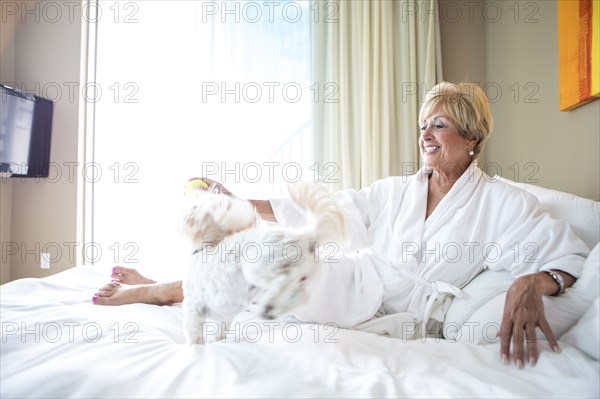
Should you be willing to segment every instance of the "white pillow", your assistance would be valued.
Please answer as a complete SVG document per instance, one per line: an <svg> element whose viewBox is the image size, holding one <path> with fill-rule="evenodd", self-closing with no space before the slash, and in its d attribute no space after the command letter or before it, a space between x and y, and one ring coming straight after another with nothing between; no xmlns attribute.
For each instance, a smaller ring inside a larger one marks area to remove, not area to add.
<svg viewBox="0 0 600 399"><path fill-rule="evenodd" d="M470 340L461 333L464 323L484 307L484 315L480 315L476 320L488 320L493 323L496 319L496 306L490 307L489 302L500 295L504 294L515 279L505 270L498 271L490 270L485 270L477 276L462 289L462 296L454 298L445 316L443 335L446 339L460 341ZM500 317L504 301L502 300L500 307ZM482 324L479 329L483 328Z"/></svg>
<svg viewBox="0 0 600 399"><path fill-rule="evenodd" d="M448 338L454 341L483 344L481 343L495 343L500 341L497 335L500 328L506 294L506 292L503 292L486 302L470 316L456 333L455 338Z"/></svg>
<svg viewBox="0 0 600 399"><path fill-rule="evenodd" d="M598 361L600 360L600 298L596 298L594 303L576 324L562 336L561 341L565 342L579 349L591 357Z"/></svg>
<svg viewBox="0 0 600 399"><path fill-rule="evenodd" d="M502 317L506 291L511 284L509 272L496 272L487 270L480 274L464 288L462 297L454 298L447 312L444 323L444 336L448 339L454 341L481 343L489 343L498 342L496 335L499 329ZM597 244L592 250L584 264L581 277L563 295L556 297L544 297L545 314L557 340L579 320L599 295L600 285L600 244ZM545 339L544 334L538 331L538 339ZM495 295L489 296L496 291Z"/></svg>

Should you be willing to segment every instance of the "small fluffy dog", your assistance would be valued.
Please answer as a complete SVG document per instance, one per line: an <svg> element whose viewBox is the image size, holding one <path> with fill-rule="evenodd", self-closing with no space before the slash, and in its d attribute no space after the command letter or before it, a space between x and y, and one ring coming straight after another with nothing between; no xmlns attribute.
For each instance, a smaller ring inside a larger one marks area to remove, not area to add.
<svg viewBox="0 0 600 399"><path fill-rule="evenodd" d="M301 229L286 228L276 224L263 222L250 202L219 193L212 189L190 191L186 196L187 203L183 223L184 234L191 240L194 250L189 267L183 278L184 299L182 305L186 337L189 343L203 343L221 340L235 315L255 304L258 315L269 320L285 315L302 303L307 298L305 288L307 281L313 277L320 261L315 251L319 245L344 242L345 224L342 210L332 195L319 185L301 182L289 185L288 189L292 202L307 216L307 224Z"/></svg>

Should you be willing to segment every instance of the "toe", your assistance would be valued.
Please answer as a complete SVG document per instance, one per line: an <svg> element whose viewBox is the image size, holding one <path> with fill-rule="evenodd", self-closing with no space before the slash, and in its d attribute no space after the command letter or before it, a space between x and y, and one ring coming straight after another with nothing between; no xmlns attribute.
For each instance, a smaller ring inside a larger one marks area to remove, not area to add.
<svg viewBox="0 0 600 399"><path fill-rule="evenodd" d="M105 291L111 292L121 284L117 282L112 282L110 283L109 283L100 288L99 292L107 292Z"/></svg>
<svg viewBox="0 0 600 399"><path fill-rule="evenodd" d="M112 271L111 278L115 279L119 279L125 275L126 273L127 275L127 269L124 268L120 266L116 266L112 268Z"/></svg>
<svg viewBox="0 0 600 399"><path fill-rule="evenodd" d="M92 299L93 303L96 305L106 305L110 304L110 297L96 296L95 295Z"/></svg>
<svg viewBox="0 0 600 399"><path fill-rule="evenodd" d="M99 297L107 297L112 295L113 291L111 290L102 290L102 289L94 294L96 295L94 296Z"/></svg>
<svg viewBox="0 0 600 399"><path fill-rule="evenodd" d="M119 266L116 266L112 268L112 273L115 274L119 274L123 272L123 267Z"/></svg>
<svg viewBox="0 0 600 399"><path fill-rule="evenodd" d="M126 268L121 266L115 266L114 268L113 266L112 273L114 274L118 274L122 275L126 274L130 274L136 271L135 270L135 269Z"/></svg>

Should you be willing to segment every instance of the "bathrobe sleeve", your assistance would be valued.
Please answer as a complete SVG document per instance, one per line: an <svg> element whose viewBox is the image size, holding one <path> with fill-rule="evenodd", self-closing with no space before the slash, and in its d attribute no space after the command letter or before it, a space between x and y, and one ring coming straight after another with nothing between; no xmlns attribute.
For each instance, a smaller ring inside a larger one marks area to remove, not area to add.
<svg viewBox="0 0 600 399"><path fill-rule="evenodd" d="M377 183L373 186L360 190L346 190L336 193L336 199L344 211L348 242L334 254L326 248L320 252L321 263L316 274L307 284L308 302L294 312L296 319L307 322L332 323L342 328L351 328L374 317L382 305L384 286L374 264L374 255L368 247L371 243L368 230L372 218L382 204L389 200L378 187L381 183ZM281 225L300 229L306 222L305 218L289 200L275 199L270 201L276 218ZM374 191L380 195L374 196Z"/></svg>
<svg viewBox="0 0 600 399"><path fill-rule="evenodd" d="M488 261L485 266L495 270L502 269L507 269L516 277L541 271L553 269L563 271L577 278L581 275L583 264L589 251L585 243L575 235L570 227L565 221L552 218L549 214L542 212L537 198L529 193L502 183L505 196L502 201L504 205L501 211L503 216L498 222L505 225L501 227L502 234L498 234L498 240L494 242L501 251L495 251L502 256L488 256ZM494 250L493 246L489 245L490 250Z"/></svg>
<svg viewBox="0 0 600 399"><path fill-rule="evenodd" d="M373 219L375 218L386 203L391 200L388 195L388 188L392 182L391 179L384 179L375 183L371 186L358 190L349 189L340 191L335 194L336 199L343 210L345 216L346 228L346 237L348 237L348 241L344 246L344 251L350 251L363 249L369 247L372 243L372 239L369 235L369 227ZM269 200L276 219L281 225L294 228L301 228L306 222L306 217L295 206L289 199L272 199Z"/></svg>

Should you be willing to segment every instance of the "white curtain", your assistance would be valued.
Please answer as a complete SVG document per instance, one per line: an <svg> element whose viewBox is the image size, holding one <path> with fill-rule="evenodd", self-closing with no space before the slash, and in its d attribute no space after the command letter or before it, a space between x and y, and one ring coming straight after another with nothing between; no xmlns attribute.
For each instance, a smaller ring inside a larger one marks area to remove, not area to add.
<svg viewBox="0 0 600 399"><path fill-rule="evenodd" d="M323 177L330 189L353 188L358 189L386 176L415 173L419 165L418 134L418 113L423 93L442 79L437 0L400 0L396 1L376 0L328 0L314 3L313 34L313 78L323 86L328 85L329 91L337 90L331 101L315 101L313 108L313 120L315 132L315 154L322 166Z"/></svg>

